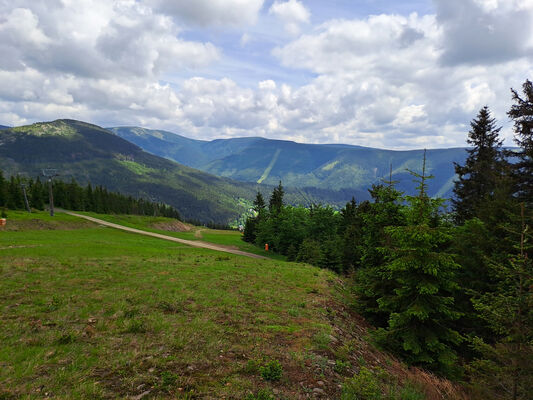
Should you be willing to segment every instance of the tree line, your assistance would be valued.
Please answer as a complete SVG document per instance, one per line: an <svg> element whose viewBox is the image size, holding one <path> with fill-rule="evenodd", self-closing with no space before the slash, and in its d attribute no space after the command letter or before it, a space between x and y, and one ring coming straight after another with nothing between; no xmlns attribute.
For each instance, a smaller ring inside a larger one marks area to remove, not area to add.
<svg viewBox="0 0 533 400"><path fill-rule="evenodd" d="M254 205L255 215L246 221L243 239L261 246L268 243L271 248L293 260L306 262L352 276L355 308L377 328L373 336L377 344L399 356L408 363L454 378L465 377L481 398L527 399L533 374L533 268L531 256L533 249L531 228L533 219L533 85L528 79L520 92L512 90L513 104L508 114L514 123L516 151L503 149L500 130L488 107L483 107L472 121L467 140L470 146L465 165L455 164L456 177L451 213L444 206L444 200L428 197L427 188L432 177L427 172L425 154L421 173L410 171L418 183L417 193L411 196L398 192L392 178L370 188L371 201L356 202L353 198L339 213L321 204L307 208L283 205L283 185L274 189L267 205L262 195L258 192Z"/></svg>
<svg viewBox="0 0 533 400"><path fill-rule="evenodd" d="M53 179L53 200L56 207L77 211L89 211L99 213L133 214L138 215L159 216L180 219L180 213L171 206L113 192L108 191L104 186L93 186L89 183L86 187L80 186L74 179L69 182ZM39 177L35 179L18 176L12 176L8 179L4 177L3 173L0 169L0 208L14 210L26 209L23 188L24 185L28 202L30 207L37 210L43 210L45 205L49 203L49 191L48 182L41 182Z"/></svg>

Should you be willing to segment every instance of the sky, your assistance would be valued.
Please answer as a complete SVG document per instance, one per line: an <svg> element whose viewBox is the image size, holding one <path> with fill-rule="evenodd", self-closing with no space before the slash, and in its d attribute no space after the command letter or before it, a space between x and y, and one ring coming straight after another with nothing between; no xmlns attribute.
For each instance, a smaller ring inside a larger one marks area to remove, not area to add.
<svg viewBox="0 0 533 400"><path fill-rule="evenodd" d="M512 145L512 125L505 114L512 104L510 88L520 89L526 79L533 79L533 0L139 0L0 0L0 124L14 126L63 118L78 119L107 127L125 125L167 130L198 139L256 136L310 143L342 143L392 149L435 148L465 146L470 122L486 104L502 129L506 145Z"/></svg>

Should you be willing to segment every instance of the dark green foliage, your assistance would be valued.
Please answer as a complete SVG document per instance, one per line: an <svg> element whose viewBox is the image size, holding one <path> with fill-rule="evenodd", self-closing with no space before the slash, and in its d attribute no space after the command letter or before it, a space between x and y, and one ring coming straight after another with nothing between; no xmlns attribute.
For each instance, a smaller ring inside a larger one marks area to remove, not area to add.
<svg viewBox="0 0 533 400"><path fill-rule="evenodd" d="M256 215L247 218L245 223L243 235L243 240L251 243L255 243L257 234L256 232L258 223L265 218L266 214L266 205L263 196L261 192L257 192L256 198L254 201L254 207L253 209Z"/></svg>
<svg viewBox="0 0 533 400"><path fill-rule="evenodd" d="M266 206L262 193L258 191L256 197L253 204L254 204L254 211L259 215L264 213L266 209ZM281 186L281 181L280 184Z"/></svg>
<svg viewBox="0 0 533 400"><path fill-rule="evenodd" d="M533 84L530 80L526 80L522 87L523 97L516 91L512 89L512 95L514 103L507 115L514 121L515 141L518 145L520 149L517 155L519 160L514 166L514 174L517 181L517 187L519 199L525 202L530 208L533 203Z"/></svg>
<svg viewBox="0 0 533 400"><path fill-rule="evenodd" d="M254 243L255 243L256 239L256 229L258 221L257 217L248 217L246 220L244 228L243 235L242 239L247 242Z"/></svg>
<svg viewBox="0 0 533 400"><path fill-rule="evenodd" d="M278 186L273 190L269 203L269 212L274 215L276 215L280 213L282 208L283 208L283 204L284 190L280 181ZM258 201L258 199L255 200ZM264 205L264 200L263 203Z"/></svg>
<svg viewBox="0 0 533 400"><path fill-rule="evenodd" d="M360 258L356 263L360 265L356 272L354 289L358 298L356 305L359 312L377 326L386 326L390 314L378 305L378 299L391 292L396 288L396 284L391 280L387 279L385 267L385 255L383 250L388 244L390 240L386 232L387 226L401 226L405 224L404 206L402 202L401 193L395 190L393 186L386 186L381 185L372 187L371 194L374 199L373 203L362 203L357 210L360 219L359 242L356 248Z"/></svg>
<svg viewBox="0 0 533 400"><path fill-rule="evenodd" d="M533 217L523 203L513 209L506 210L512 214L514 224L506 226L510 234L515 240L514 251L502 262L491 263L489 273L495 282L494 290L487 292L481 292L473 298L474 307L493 332L492 343L477 337L473 343L480 356L470 366L474 384L478 391L486 393L507 393L508 399L529 399L531 395L531 383L533 379L533 311L533 262L530 256L533 252L533 236L530 231L533 221Z"/></svg>
<svg viewBox="0 0 533 400"><path fill-rule="evenodd" d="M468 156L464 165L455 164L455 171L459 179L455 180L454 193L455 197L452 201L455 213L456 222L460 223L479 215L478 211L480 206L483 202L489 201L495 190L499 179L507 165L502 156L501 148L503 140L499 138L500 128L496 127L495 119L491 117L489 109L485 106L479 112L476 118L472 122L467 141L473 148L467 150Z"/></svg>
<svg viewBox="0 0 533 400"><path fill-rule="evenodd" d="M297 257L297 261L301 262L310 263L308 264L318 265L321 257L320 247L320 243L313 239L307 238L301 243Z"/></svg>
<svg viewBox="0 0 533 400"><path fill-rule="evenodd" d="M260 374L264 380L269 381L278 381L281 379L283 372L283 368L281 364L278 360L270 360L264 365L259 368Z"/></svg>
<svg viewBox="0 0 533 400"><path fill-rule="evenodd" d="M425 158L422 175L415 174L419 179L419 195L406 197L409 206L406 210L406 225L385 228L391 243L384 249L388 259L383 271L386 279L395 283L396 288L377 300L380 309L389 313L388 327L379 329L376 336L381 345L392 350L403 357L408 363L425 367L441 373L451 373L456 359L455 347L461 342L461 335L452 328L452 321L457 320L460 315L454 308L454 294L458 288L455 278L455 273L460 267L454 260L452 255L444 251L452 239L451 228L442 223L438 213L443 201L429 198L426 191Z"/></svg>
<svg viewBox="0 0 533 400"><path fill-rule="evenodd" d="M121 194L112 192L101 186L97 186L93 189L92 185L88 184L85 188L81 186L73 179L69 184L57 179L52 182L54 198L54 203L56 207L79 211L93 211L99 213L109 213L130 214L159 216L180 219L180 215L173 207L160 203L155 203L141 199L136 199L131 196L125 196ZM41 211L48 202L48 182L44 186L39 179L24 179L18 176L12 176L9 181L0 178L0 192L8 193L4 203L0 203L0 207L5 207L9 209L25 209L21 185L26 184L28 188L30 206Z"/></svg>

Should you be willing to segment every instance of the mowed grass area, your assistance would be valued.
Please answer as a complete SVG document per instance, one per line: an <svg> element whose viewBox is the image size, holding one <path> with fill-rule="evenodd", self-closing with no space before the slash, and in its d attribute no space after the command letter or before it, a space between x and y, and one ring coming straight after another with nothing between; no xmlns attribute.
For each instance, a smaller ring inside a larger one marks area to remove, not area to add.
<svg viewBox="0 0 533 400"><path fill-rule="evenodd" d="M279 260L285 260L286 257L272 252L268 252L261 248L252 244L243 241L241 232L234 230L219 230L185 224L191 230L185 231L174 231L177 221L173 219L162 217L151 217L131 215L106 215L89 212L77 212L80 214L91 216L95 218L99 218L106 221L130 227L163 234L183 239L192 240L199 240L231 247L244 251L260 255Z"/></svg>
<svg viewBox="0 0 533 400"><path fill-rule="evenodd" d="M328 345L333 328L329 316L329 304L335 296L333 273L310 266L274 260L259 260L196 248L103 227L61 213L52 218L43 213L31 214L9 212L8 229L0 229L0 308L2 315L0 334L0 398L119 398L141 396L145 398L242 398L261 389L273 390L277 398L297 398L308 395L323 375L328 358L319 356ZM261 367L271 360L279 360L283 369L281 380L272 382L261 377ZM338 390L336 385L332 388L321 386L326 392Z"/></svg>

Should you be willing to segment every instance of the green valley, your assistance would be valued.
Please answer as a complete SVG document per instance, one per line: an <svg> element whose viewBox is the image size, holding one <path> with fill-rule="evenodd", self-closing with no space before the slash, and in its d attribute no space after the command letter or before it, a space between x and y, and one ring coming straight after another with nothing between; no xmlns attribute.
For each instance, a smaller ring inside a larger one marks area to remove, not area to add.
<svg viewBox="0 0 533 400"><path fill-rule="evenodd" d="M258 188L256 184L239 182L209 174L154 155L98 126L74 120L59 120L2 130L0 134L0 169L9 175L19 174L35 178L40 175L43 169L55 169L63 181L73 179L83 184L90 183L103 186L110 190L152 201L165 203L177 208L183 218L204 223L212 222L225 224L239 219L249 208ZM308 204L312 201L321 201L341 206L356 193L352 191L313 190L288 189L288 200L296 204ZM267 185L260 190L271 190Z"/></svg>
<svg viewBox="0 0 533 400"><path fill-rule="evenodd" d="M394 151L348 145L307 144L253 137L207 141L195 140L169 132L135 127L108 128L121 137L152 153L218 176L228 177L239 181L275 185L281 180L288 187L306 188L310 187L330 190L351 189L356 191L359 199L369 199L367 190L372 184L381 182L390 178L390 167L392 166L392 179L397 180L399 189L410 193L414 192L414 185L406 169L419 170L424 150ZM463 163L467 153L464 148L427 150L428 170L435 176L431 194L450 198L455 176L453 162Z"/></svg>

